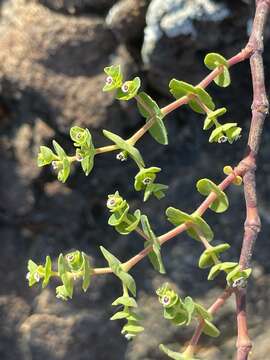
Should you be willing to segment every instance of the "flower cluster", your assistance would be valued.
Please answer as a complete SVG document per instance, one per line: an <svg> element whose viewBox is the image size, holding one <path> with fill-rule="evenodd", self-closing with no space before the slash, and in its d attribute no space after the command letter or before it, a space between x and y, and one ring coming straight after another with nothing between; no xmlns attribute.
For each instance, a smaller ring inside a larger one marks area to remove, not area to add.
<svg viewBox="0 0 270 360"><path fill-rule="evenodd" d="M151 167L149 168L141 168L140 170L135 177L134 187L136 191L139 191L143 190L144 192L144 201L147 201L152 194L158 199L160 199L164 197L165 196L164 191L168 189L168 186L161 184L154 183L155 180L157 175L156 174L161 171L161 169L157 167Z"/></svg>
<svg viewBox="0 0 270 360"><path fill-rule="evenodd" d="M115 227L116 231L117 231L121 234L126 235L130 233L136 229L139 223L141 218L141 214L140 210L136 210L133 214L129 213L129 205L126 200L125 200L120 196L118 190L114 194L108 195L107 206L111 213L112 213L108 221L108 224Z"/></svg>

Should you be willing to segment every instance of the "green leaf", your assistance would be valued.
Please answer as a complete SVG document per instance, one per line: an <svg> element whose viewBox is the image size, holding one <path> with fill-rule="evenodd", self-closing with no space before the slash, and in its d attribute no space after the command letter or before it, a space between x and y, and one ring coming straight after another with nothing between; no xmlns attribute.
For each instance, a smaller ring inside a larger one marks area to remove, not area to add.
<svg viewBox="0 0 270 360"><path fill-rule="evenodd" d="M224 87L226 87L230 85L230 78L229 69L228 71L229 64L227 60L221 55L216 53L210 53L208 54L207 54L204 60L204 62L207 68L211 70L215 69L216 67L223 66L223 72L214 79L215 83L219 86Z"/></svg>
<svg viewBox="0 0 270 360"><path fill-rule="evenodd" d="M146 202L152 194L159 200L166 196L165 195L164 190L165 192L168 188L168 186L163 184L153 183L151 183L146 186L144 194L144 198L143 201Z"/></svg>
<svg viewBox="0 0 270 360"><path fill-rule="evenodd" d="M195 88L193 85L174 79L172 79L169 84L170 91L175 98L178 99L184 96L194 95L193 96L193 98L188 100L188 105L196 112L204 114L206 112L205 111L196 100L196 98L200 100L203 104L211 110L214 110L215 106L210 95L202 88L197 86Z"/></svg>
<svg viewBox="0 0 270 360"><path fill-rule="evenodd" d="M162 344L160 344L159 347L159 349L163 352L169 357L172 359L177 360L185 360L185 359L181 353L177 352L175 352L171 350Z"/></svg>
<svg viewBox="0 0 270 360"><path fill-rule="evenodd" d="M120 233L120 234L125 235L129 234L137 228L140 221L141 213L139 209L134 212L134 215L130 214L127 214L123 222L122 222L114 228Z"/></svg>
<svg viewBox="0 0 270 360"><path fill-rule="evenodd" d="M72 272L77 272L81 270L82 268L83 260L82 253L78 250L76 250L65 255L65 261L66 261L69 268Z"/></svg>
<svg viewBox="0 0 270 360"><path fill-rule="evenodd" d="M150 240L145 243L146 246L152 245L153 249L148 255L149 259L153 266L155 270L159 271L161 274L165 274L166 272L162 259L161 254L161 247L157 237L156 236L151 228L149 221L146 215L142 215L141 218L141 222L143 231L148 238Z"/></svg>
<svg viewBox="0 0 270 360"><path fill-rule="evenodd" d="M229 202L226 194L214 183L211 180L207 179L202 179L198 181L196 185L197 189L202 195L207 196L212 192L213 192L217 195L217 199L209 206L212 210L218 213L220 213L226 211L229 205Z"/></svg>
<svg viewBox="0 0 270 360"><path fill-rule="evenodd" d="M122 296L118 298L111 304L114 306L122 305L128 307L138 307L136 300L128 296Z"/></svg>
<svg viewBox="0 0 270 360"><path fill-rule="evenodd" d="M60 160L62 160L67 157L67 156L63 148L54 140L53 141L53 146L57 155L58 156Z"/></svg>
<svg viewBox="0 0 270 360"><path fill-rule="evenodd" d="M214 142L218 142L221 137L223 136L223 131L222 126L218 126L217 128L213 130L209 138L209 142L211 143Z"/></svg>
<svg viewBox="0 0 270 360"><path fill-rule="evenodd" d="M143 168L139 170L135 177L134 187L136 191L139 191L145 189L147 185L152 184L155 180L157 175L155 175L161 171L161 168L155 167L151 167L149 168Z"/></svg>
<svg viewBox="0 0 270 360"><path fill-rule="evenodd" d="M204 125L203 130L206 130L210 129L214 124L215 126L215 122L219 116L221 116L227 112L227 110L224 106L223 108L218 109L209 113L206 118L204 122Z"/></svg>
<svg viewBox="0 0 270 360"><path fill-rule="evenodd" d="M212 280L222 271L228 272L235 268L237 265L238 267L238 263L232 262L223 262L225 263L220 263L213 266L210 271L208 276L208 280Z"/></svg>
<svg viewBox="0 0 270 360"><path fill-rule="evenodd" d="M159 349L163 352L170 358L176 360L200 360L197 358L195 358L191 356L187 355L184 353L175 352L171 350L162 344L160 344L159 347Z"/></svg>
<svg viewBox="0 0 270 360"><path fill-rule="evenodd" d="M73 294L73 280L71 276L67 273L66 273L62 275L61 278L66 291L67 296L70 298L72 298Z"/></svg>
<svg viewBox="0 0 270 360"><path fill-rule="evenodd" d="M74 145L75 147L79 147L84 145L88 147L90 146L92 139L91 135L88 129L86 127L85 129L77 126L73 126L75 127L71 127L70 132L70 136L73 141L74 141Z"/></svg>
<svg viewBox="0 0 270 360"><path fill-rule="evenodd" d="M168 219L173 225L178 226L184 224L184 223L190 225L190 226L187 231L188 235L196 240L200 241L200 238L198 237L196 229L199 229L204 237L210 242L213 240L214 235L210 227L196 212L190 215L178 209L171 207L170 207L166 210L166 214Z"/></svg>
<svg viewBox="0 0 270 360"><path fill-rule="evenodd" d="M119 211L115 211L110 217L108 221L108 224L111 226L117 226L121 224L124 220L126 217L129 210L129 205L126 203L124 207Z"/></svg>
<svg viewBox="0 0 270 360"><path fill-rule="evenodd" d="M204 319L205 324L202 331L203 331L203 333L211 337L218 337L220 335L220 331L219 330L214 324L209 321L205 319L205 321Z"/></svg>
<svg viewBox="0 0 270 360"><path fill-rule="evenodd" d="M60 277L63 277L61 276L67 272L67 270L65 260L63 254L61 253L58 258L58 273Z"/></svg>
<svg viewBox="0 0 270 360"><path fill-rule="evenodd" d="M106 83L103 89L104 92L113 90L121 87L123 82L123 76L122 74L120 65L113 65L109 67L105 67L104 71L107 76L106 81Z"/></svg>
<svg viewBox="0 0 270 360"><path fill-rule="evenodd" d="M66 287L63 285L56 287L56 297L62 300L67 301L69 296L67 292Z"/></svg>
<svg viewBox="0 0 270 360"><path fill-rule="evenodd" d="M124 311L120 311L118 312L111 317L110 320L113 320L111 321L115 320L126 319L129 315L129 313Z"/></svg>
<svg viewBox="0 0 270 360"><path fill-rule="evenodd" d="M92 270L90 266L90 264L88 256L84 253L82 251L83 265L82 263L83 279L82 288L84 292L86 292L90 285L91 280Z"/></svg>
<svg viewBox="0 0 270 360"><path fill-rule="evenodd" d="M195 303L195 310L198 316L203 319L206 320L207 320L211 321L213 317L201 304L197 303Z"/></svg>
<svg viewBox="0 0 270 360"><path fill-rule="evenodd" d="M215 264L213 257L214 257L218 258L221 253L229 249L230 247L230 245L226 243L224 243L210 248L205 250L200 257L199 262L199 266L201 269L209 267Z"/></svg>
<svg viewBox="0 0 270 360"><path fill-rule="evenodd" d="M137 323L135 324L129 324L128 322L128 324L124 326L122 331L125 332L129 333L130 334L137 334L145 330L144 329L142 326L137 325Z"/></svg>
<svg viewBox="0 0 270 360"><path fill-rule="evenodd" d="M208 109L213 110L215 109L215 105L210 95L202 88L196 86L195 88L194 86L195 93L197 97ZM188 104L194 111L198 113L203 114L205 113L205 111L196 100L196 97L195 99L191 99Z"/></svg>
<svg viewBox="0 0 270 360"><path fill-rule="evenodd" d="M46 259L44 273L44 279L42 284L42 288L44 288L48 285L50 278L52 275L52 264L50 256L46 256Z"/></svg>
<svg viewBox="0 0 270 360"><path fill-rule="evenodd" d="M140 114L147 119L147 122L155 116L155 121L149 130L149 132L154 139L159 143L163 145L168 145L168 140L167 131L163 121L163 114L156 102L148 95L144 92L142 92L137 95L137 103Z"/></svg>
<svg viewBox="0 0 270 360"><path fill-rule="evenodd" d="M27 280L28 280L29 286L30 287L39 282L41 276L40 275L38 269L39 271L39 266L34 262L31 259L30 261L29 259L27 269L28 267L28 272L26 276Z"/></svg>
<svg viewBox="0 0 270 360"><path fill-rule="evenodd" d="M122 86L122 87L118 89L116 98L119 100L124 100L126 101L131 99L135 97L141 85L141 81L139 77L135 77L134 79L130 81L126 81Z"/></svg>
<svg viewBox="0 0 270 360"><path fill-rule="evenodd" d="M193 314L195 309L195 304L192 299L191 297L186 297L184 301L184 307L187 312L188 317L187 318L186 325L187 327L190 323L192 319Z"/></svg>
<svg viewBox="0 0 270 360"><path fill-rule="evenodd" d="M136 148L133 146L127 141L126 141L119 136L110 132L106 130L103 130L103 132L104 136L111 140L113 142L121 149L128 152L128 153L134 160L138 165L140 167L144 167L145 165L140 153L137 148Z"/></svg>
<svg viewBox="0 0 270 360"><path fill-rule="evenodd" d="M100 246L100 249L103 255L104 256L113 272L122 282L130 291L135 297L136 295L136 284L132 276L123 270L121 263L116 257L107 250L104 247Z"/></svg>
<svg viewBox="0 0 270 360"><path fill-rule="evenodd" d="M40 167L51 164L51 163L53 160L57 160L57 156L55 155L51 149L45 146L40 146L40 151L38 154L38 159L37 164L38 162L38 167Z"/></svg>

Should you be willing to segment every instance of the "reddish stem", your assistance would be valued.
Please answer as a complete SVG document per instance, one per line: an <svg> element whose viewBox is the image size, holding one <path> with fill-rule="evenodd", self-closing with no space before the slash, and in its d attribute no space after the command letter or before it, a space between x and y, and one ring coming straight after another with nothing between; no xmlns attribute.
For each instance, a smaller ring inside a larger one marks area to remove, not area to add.
<svg viewBox="0 0 270 360"><path fill-rule="evenodd" d="M246 217L243 241L239 263L242 269L250 268L250 263L254 247L261 225L257 207L256 184L255 176L256 164L256 160L260 145L263 126L265 118L268 113L268 102L265 89L263 61L262 59L263 45L263 33L270 6L270 2L265 0L256 0L256 11L251 35L248 43L248 47L252 52L250 59L250 64L252 77L253 91L252 117L247 148L247 152L251 160L244 175L244 189L246 205ZM246 298L247 288L236 289L237 324L238 328L237 349L237 360L247 360L252 346L248 333L247 317L246 310Z"/></svg>

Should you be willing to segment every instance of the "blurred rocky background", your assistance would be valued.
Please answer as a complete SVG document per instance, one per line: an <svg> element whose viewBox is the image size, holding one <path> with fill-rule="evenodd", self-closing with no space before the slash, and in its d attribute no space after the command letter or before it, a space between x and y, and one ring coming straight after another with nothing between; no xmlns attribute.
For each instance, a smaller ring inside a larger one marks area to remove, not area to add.
<svg viewBox="0 0 270 360"><path fill-rule="evenodd" d="M195 190L196 180L206 176L219 182L222 178L222 169L225 164L235 165L243 155L250 118L251 93L249 63L241 64L232 69L232 86L227 89L209 88L218 106L228 106L228 118L235 120L243 127L243 136L235 145L223 144L209 144L206 134L202 130L202 117L183 108L171 114L166 121L170 142L167 147L158 146L148 135L138 144L148 165L162 166L160 181L170 186L167 197L159 203L154 199L143 205L139 194L134 192L133 180L136 170L132 163L121 165L111 153L97 158L94 172L87 178L76 168L66 185L57 182L51 168L39 169L35 163L40 144L49 145L54 137L69 150L72 145L68 135L69 127L75 124L89 127L97 146L107 144L100 134L103 127L127 137L144 123L133 102L123 104L114 100L111 94L102 93L104 79L103 68L111 64L121 64L127 77L137 74L143 78L143 86L162 106L172 100L168 91L168 81L173 77L196 83L208 73L202 61L206 52L215 51L230 57L243 47L247 39L254 3L249 1L208 0L1 0L0 7L0 234L1 243L0 280L0 360L161 360L166 358L158 351L158 344L162 342L177 350L177 343L185 344L191 335L191 329L174 328L162 319L160 306L155 295L155 289L168 279L175 284L183 296L190 295L209 306L224 286L224 278L212 283L206 281L207 273L198 269L197 263L202 247L183 234L165 245L163 252L168 275L162 277L153 271L146 260L138 265L133 272L139 289L138 298L144 317L145 332L129 344L120 334L121 324L108 321L114 309L109 305L120 293L119 283L112 277L97 277L85 296L76 290L73 300L65 303L55 298L55 283L41 293L39 288L28 288L25 277L28 258L42 262L49 253L55 260L60 252L67 252L74 248L83 250L92 256L97 266L105 265L97 247L102 244L125 261L143 247L138 236L122 237L106 225L108 216L105 205L107 195L118 189L134 208L140 207L150 218L157 233L165 232L171 226L165 221L164 210L171 205L191 212L202 200ZM261 360L269 359L270 314L270 264L269 260L270 210L269 190L270 186L270 127L267 118L258 168L258 191L263 230L259 237L253 262L254 270L249 289L249 316L251 333L254 343L252 359ZM228 190L231 206L225 214L215 215L208 212L206 217L214 229L216 242L230 242L232 246L228 256L235 261L238 257L243 233L244 205L242 189L233 187ZM233 360L236 330L233 297L218 315L216 322L223 335L215 341L204 337L201 342L201 359ZM265 35L265 60L267 84L269 90L270 48L269 35Z"/></svg>

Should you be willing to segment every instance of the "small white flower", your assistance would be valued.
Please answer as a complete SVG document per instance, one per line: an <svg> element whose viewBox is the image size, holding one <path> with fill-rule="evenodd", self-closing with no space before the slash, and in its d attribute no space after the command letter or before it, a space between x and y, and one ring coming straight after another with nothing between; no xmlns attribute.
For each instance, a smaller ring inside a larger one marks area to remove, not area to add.
<svg viewBox="0 0 270 360"><path fill-rule="evenodd" d="M166 306L167 305L169 304L171 300L170 296L164 295L166 296L163 296L161 300L162 304Z"/></svg>
<svg viewBox="0 0 270 360"><path fill-rule="evenodd" d="M121 90L125 93L127 93L129 91L129 87L127 83L124 83L121 88Z"/></svg>
<svg viewBox="0 0 270 360"><path fill-rule="evenodd" d="M147 185L151 183L152 181L153 180L149 177L145 177L147 178L143 179L142 183L145 185Z"/></svg>
<svg viewBox="0 0 270 360"><path fill-rule="evenodd" d="M225 136L223 135L219 137L218 142L219 143L224 143L228 141L228 138Z"/></svg>
<svg viewBox="0 0 270 360"><path fill-rule="evenodd" d="M109 75L106 79L106 83L107 85L111 85L113 82L113 78L110 76Z"/></svg>
<svg viewBox="0 0 270 360"><path fill-rule="evenodd" d="M29 271L26 275L26 278L29 282L30 278L30 273Z"/></svg>
<svg viewBox="0 0 270 360"><path fill-rule="evenodd" d="M34 280L35 278L36 282L39 282L40 280L40 276L37 271L36 273L35 271L34 276Z"/></svg>
<svg viewBox="0 0 270 360"><path fill-rule="evenodd" d="M66 298L60 293L59 292L56 296L56 298L64 300L66 300Z"/></svg>
<svg viewBox="0 0 270 360"><path fill-rule="evenodd" d="M127 158L123 152L121 152L116 155L116 159L122 161L126 161L127 159Z"/></svg>
<svg viewBox="0 0 270 360"><path fill-rule="evenodd" d="M58 161L52 161L52 166L54 170L57 170L58 168Z"/></svg>
<svg viewBox="0 0 270 360"><path fill-rule="evenodd" d="M71 262L72 260L73 262L74 256L73 254L70 254L66 255L66 257L67 261Z"/></svg>
<svg viewBox="0 0 270 360"><path fill-rule="evenodd" d="M107 207L113 207L115 204L115 199L111 198L109 199L108 199L107 203Z"/></svg>
<svg viewBox="0 0 270 360"><path fill-rule="evenodd" d="M126 334L125 337L128 341L133 340L131 339L135 336L131 334Z"/></svg>
<svg viewBox="0 0 270 360"><path fill-rule="evenodd" d="M247 279L246 279L242 277L237 279L233 282L232 286L233 288L237 288L238 287L243 288L247 286Z"/></svg>

